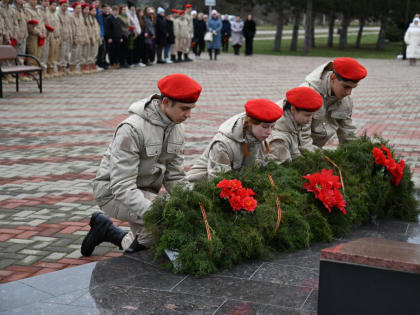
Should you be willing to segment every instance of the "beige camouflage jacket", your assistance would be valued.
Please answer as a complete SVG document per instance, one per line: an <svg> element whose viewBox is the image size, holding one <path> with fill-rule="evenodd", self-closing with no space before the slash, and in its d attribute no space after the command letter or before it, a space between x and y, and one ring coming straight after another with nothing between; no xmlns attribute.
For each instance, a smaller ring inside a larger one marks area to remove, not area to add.
<svg viewBox="0 0 420 315"><path fill-rule="evenodd" d="M11 16L11 9L9 5L5 6L2 1L1 3L0 1L0 19L2 20L3 26L3 31L2 31L4 39L4 44L8 44L7 43L12 37L16 37L16 33L15 26L14 22Z"/></svg>
<svg viewBox="0 0 420 315"><path fill-rule="evenodd" d="M98 22L95 17L91 16L89 16L89 21L91 28L92 33L92 37L93 43L97 43L99 46L101 43L101 38L100 27Z"/></svg>
<svg viewBox="0 0 420 315"><path fill-rule="evenodd" d="M18 43L22 42L26 40L28 36L28 27L26 22L26 18L24 6L18 7L15 4L13 7L12 5L13 15L14 20L15 18L16 24L15 22L16 28L16 38L18 42Z"/></svg>
<svg viewBox="0 0 420 315"><path fill-rule="evenodd" d="M226 121L220 126L218 131L199 159L187 173L187 179L191 182L195 182L203 179L207 180L215 177L223 172L238 171L244 166L250 166L255 162L260 165L264 165L264 150L263 143L255 138L248 129L244 138L243 133L243 125L246 117L245 112L232 117ZM247 158L242 151L242 143L246 143L250 154Z"/></svg>
<svg viewBox="0 0 420 315"><path fill-rule="evenodd" d="M174 33L175 37L182 38L188 38L189 36L189 26L188 22L186 18L182 19L179 16L178 18L174 20Z"/></svg>
<svg viewBox="0 0 420 315"><path fill-rule="evenodd" d="M51 37L55 39L60 39L61 37L61 27L59 19L56 13L52 13L49 9L46 15L46 24L48 24L53 27L54 27L54 31L53 32L49 32Z"/></svg>
<svg viewBox="0 0 420 315"><path fill-rule="evenodd" d="M185 19L187 20L189 28L189 34L190 38L192 38L194 34L193 20L193 16L192 18L191 14L185 14Z"/></svg>
<svg viewBox="0 0 420 315"><path fill-rule="evenodd" d="M49 11L48 7L45 7L41 5L40 4L37 8L39 13L42 18L43 28L45 32L47 40L49 40L52 36L52 32L48 31L45 26L45 24L48 24L47 19L47 15Z"/></svg>
<svg viewBox="0 0 420 315"><path fill-rule="evenodd" d="M58 7L56 14L58 18L60 25L60 37L62 41L64 41L71 42L72 38L71 20L68 12L63 13L61 9L59 8Z"/></svg>
<svg viewBox="0 0 420 315"><path fill-rule="evenodd" d="M39 12L37 8L32 7L28 4L25 4L24 7L26 18L26 22L30 21L31 20L36 20L40 23L37 25L29 24L27 23L28 31L28 36L46 37L46 33L45 26L43 22L42 17Z"/></svg>
<svg viewBox="0 0 420 315"><path fill-rule="evenodd" d="M322 148L336 133L340 143L350 140L356 139L356 128L353 124L351 117L352 116L353 102L351 96L347 96L342 99L339 99L331 95L330 77L332 73L332 61L317 68L305 78L306 82L301 86L307 86L312 88L318 92L323 97L324 103L320 110L315 113L311 125L311 134L314 144Z"/></svg>
<svg viewBox="0 0 420 315"><path fill-rule="evenodd" d="M299 125L295 120L290 110L285 110L283 115L276 123L271 134L267 140L270 147L270 151L267 156L269 160L272 160L280 164L294 160L302 154L304 150L313 151L319 148L313 145L309 129Z"/></svg>
<svg viewBox="0 0 420 315"><path fill-rule="evenodd" d="M81 12L78 16L74 13L73 13L71 14L70 15L71 28L72 36L72 45L86 45L89 43L89 39L87 30L82 13Z"/></svg>
<svg viewBox="0 0 420 315"><path fill-rule="evenodd" d="M151 203L148 193L157 194L163 185L166 189L170 193L175 184L185 181L183 153L184 145L184 132L183 125L173 123L159 108L160 101L158 95L154 95L132 104L129 109L130 116L119 125L112 141L103 157L96 177L93 181L93 194L100 207L114 198L136 214L140 214L148 210Z"/></svg>

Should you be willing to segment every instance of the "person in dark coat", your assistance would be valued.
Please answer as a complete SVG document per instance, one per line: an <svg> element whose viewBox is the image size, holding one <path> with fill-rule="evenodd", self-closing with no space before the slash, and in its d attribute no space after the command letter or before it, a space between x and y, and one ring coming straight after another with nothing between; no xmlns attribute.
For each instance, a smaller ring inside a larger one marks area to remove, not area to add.
<svg viewBox="0 0 420 315"><path fill-rule="evenodd" d="M123 41L123 36L121 24L121 20L118 17L119 11L119 7L115 5L112 8L112 13L106 20L105 33L107 37L107 42L109 45L109 56L110 62L113 68L119 68L120 61L124 60L123 59L121 45Z"/></svg>
<svg viewBox="0 0 420 315"><path fill-rule="evenodd" d="M164 56L166 63L173 63L173 62L169 56L171 50L171 46L175 44L174 26L173 24L172 15L170 12L165 18L168 34L166 43L164 51Z"/></svg>
<svg viewBox="0 0 420 315"><path fill-rule="evenodd" d="M156 36L155 43L156 47L157 63L162 64L166 63L162 58L162 54L163 50L166 45L168 36L168 31L167 24L165 18L165 10L161 7L160 6L157 10L157 15L155 28Z"/></svg>
<svg viewBox="0 0 420 315"><path fill-rule="evenodd" d="M194 18L193 22L194 28L193 47L193 51L196 57L196 59L200 59L201 52L205 50L205 43L204 38L206 31L207 28L206 23L203 19L204 14L203 13L199 13L196 18Z"/></svg>
<svg viewBox="0 0 420 315"><path fill-rule="evenodd" d="M145 30L144 36L145 38L145 53L147 62L146 65L152 65L155 59L155 39L156 39L155 20L156 18L154 8L150 7L146 7L144 10L144 14L143 18Z"/></svg>
<svg viewBox="0 0 420 315"><path fill-rule="evenodd" d="M229 20L229 16L227 15L225 15L223 20L222 23L222 51L224 52L228 52L229 40L229 39L231 35L231 24Z"/></svg>
<svg viewBox="0 0 420 315"><path fill-rule="evenodd" d="M243 32L245 39L246 50L245 51L245 55L249 56L253 54L253 43L254 37L256 33L256 25L253 19L252 15L248 15L247 21L245 21L244 26Z"/></svg>

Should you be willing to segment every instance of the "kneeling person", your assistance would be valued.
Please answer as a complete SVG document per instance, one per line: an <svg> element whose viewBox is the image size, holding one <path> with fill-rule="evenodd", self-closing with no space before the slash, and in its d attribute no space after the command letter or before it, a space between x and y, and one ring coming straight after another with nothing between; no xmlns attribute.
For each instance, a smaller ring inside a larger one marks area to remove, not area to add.
<svg viewBox="0 0 420 315"><path fill-rule="evenodd" d="M282 116L283 112L280 106L266 99L256 99L248 101L245 105L245 113L238 114L225 121L219 128L218 132L213 138L198 161L193 166L187 174L187 179L192 182L195 182L203 179L207 180L215 177L223 172L238 171L244 166L249 166L256 162L260 164L264 164L264 154L269 150L269 146L265 140L271 133L275 122Z"/></svg>
<svg viewBox="0 0 420 315"><path fill-rule="evenodd" d="M280 164L295 159L301 155L304 150L313 151L319 148L313 145L311 135L308 128L316 111L322 108L323 100L319 93L308 87L297 87L286 92L286 97L283 101L283 106L284 114L276 123L272 133L267 140L270 147L270 151L267 158Z"/></svg>
<svg viewBox="0 0 420 315"><path fill-rule="evenodd" d="M367 71L359 62L352 58L343 57L339 57L328 63L321 66L316 69L305 78L305 83L301 86L307 86L312 88L323 96L324 102L322 107L314 116L310 127L313 143L317 146L321 148L336 134L340 143L356 139L356 128L351 119L353 107L353 102L351 96L352 90L358 86L358 82L367 76Z"/></svg>
<svg viewBox="0 0 420 315"><path fill-rule="evenodd" d="M145 231L143 218L163 185L170 194L174 185L185 180L183 157L184 137L184 130L181 123L189 117L201 92L202 88L197 82L183 74L172 74L159 80L158 85L161 95L156 94L132 104L129 109L130 116L118 126L112 142L109 146L102 160L96 177L93 181L93 195L99 206L108 216L124 221L128 221L131 229L129 233L113 225L111 220L101 212L97 212L92 215L90 222L91 229L82 243L81 252L83 256L90 256L96 246L103 242L111 242L130 253L147 248L151 241L151 235Z"/></svg>

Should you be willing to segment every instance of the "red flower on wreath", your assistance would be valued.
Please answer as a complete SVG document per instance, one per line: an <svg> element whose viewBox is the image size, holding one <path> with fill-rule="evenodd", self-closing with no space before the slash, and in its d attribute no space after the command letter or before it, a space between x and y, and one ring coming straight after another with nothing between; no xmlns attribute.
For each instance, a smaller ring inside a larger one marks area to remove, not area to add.
<svg viewBox="0 0 420 315"><path fill-rule="evenodd" d="M310 174L302 177L306 179L310 182L304 183L304 188L309 192L314 192L316 198L320 200L328 210L330 213L334 206L339 209L343 214L346 214L345 205L346 207L346 202L338 189L341 187L338 176L333 175L333 170L328 170L322 169L321 172Z"/></svg>
<svg viewBox="0 0 420 315"><path fill-rule="evenodd" d="M249 189L242 187L242 182L236 179L232 180L228 180L224 179L219 182L216 187L222 189L220 193L220 198L224 199L228 199L233 211L247 210L245 211L249 212L253 212L257 206L257 201L251 196L255 196L255 192L251 189Z"/></svg>
<svg viewBox="0 0 420 315"><path fill-rule="evenodd" d="M405 161L401 159L399 163L398 163L393 159L391 151L382 144L381 149L376 147L371 150L373 154L375 159L375 163L379 165L384 166L387 171L391 174L392 178L391 182L398 186L402 178L405 165ZM386 152L386 157L385 155L382 151Z"/></svg>

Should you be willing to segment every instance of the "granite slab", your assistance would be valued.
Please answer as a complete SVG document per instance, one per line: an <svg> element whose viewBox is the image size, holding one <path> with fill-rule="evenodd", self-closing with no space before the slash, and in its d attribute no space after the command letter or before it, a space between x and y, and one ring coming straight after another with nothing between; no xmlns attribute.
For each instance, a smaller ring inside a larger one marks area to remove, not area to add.
<svg viewBox="0 0 420 315"><path fill-rule="evenodd" d="M389 269L420 274L420 245L397 241L373 238L364 238L341 244L321 250L321 260L328 260L363 265L372 267Z"/></svg>

